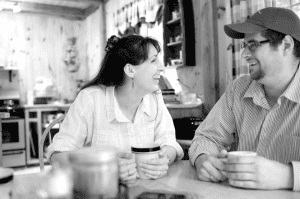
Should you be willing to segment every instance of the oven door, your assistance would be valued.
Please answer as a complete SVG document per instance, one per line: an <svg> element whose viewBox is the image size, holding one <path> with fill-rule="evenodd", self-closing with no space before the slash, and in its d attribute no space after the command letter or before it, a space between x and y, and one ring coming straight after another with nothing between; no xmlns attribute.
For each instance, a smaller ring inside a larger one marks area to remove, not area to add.
<svg viewBox="0 0 300 199"><path fill-rule="evenodd" d="M2 150L10 150L21 149L25 149L25 132L24 119L4 119L0 122L2 122Z"/></svg>
<svg viewBox="0 0 300 199"><path fill-rule="evenodd" d="M19 150L5 151L3 153L3 167L12 167L25 166L26 162L26 158L25 149L21 150Z"/></svg>

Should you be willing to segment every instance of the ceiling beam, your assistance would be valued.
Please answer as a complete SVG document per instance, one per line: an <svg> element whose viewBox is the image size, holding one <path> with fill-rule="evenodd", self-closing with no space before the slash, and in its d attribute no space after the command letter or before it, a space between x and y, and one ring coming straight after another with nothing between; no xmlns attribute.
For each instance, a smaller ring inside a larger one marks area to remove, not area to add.
<svg viewBox="0 0 300 199"><path fill-rule="evenodd" d="M57 16L75 20L83 20L92 13L96 10L98 9L101 0L80 0L82 4L82 1L91 3L87 6L89 7L81 8L77 8L58 5L54 5L37 3L37 1L33 0L19 0L18 4L21 8L21 13L28 13L39 14ZM10 6L9 6L2 11L8 11L12 9L12 5L17 1L9 1L11 0L5 2L9 2ZM65 0L63 1L75 2L79 2L79 0Z"/></svg>
<svg viewBox="0 0 300 199"><path fill-rule="evenodd" d="M86 3L90 3L101 4L99 3L103 2L103 0L60 0L61 2L65 1L66 2L70 2L83 3L81 2ZM35 0L5 0L3 1L16 2L22 2L26 3L24 2L31 3L37 3L37 1Z"/></svg>
<svg viewBox="0 0 300 199"><path fill-rule="evenodd" d="M84 14L84 10L82 9L72 8L68 7L56 6L43 4L29 3L19 3L19 5L21 8L22 9L21 12L30 13L35 13L53 15L57 15L69 17L71 16L76 18L77 17L81 18Z"/></svg>

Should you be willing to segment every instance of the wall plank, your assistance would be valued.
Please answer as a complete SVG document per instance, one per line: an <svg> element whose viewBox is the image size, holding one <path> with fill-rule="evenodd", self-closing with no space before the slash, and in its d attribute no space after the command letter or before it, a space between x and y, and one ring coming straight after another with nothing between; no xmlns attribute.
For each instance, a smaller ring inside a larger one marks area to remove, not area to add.
<svg viewBox="0 0 300 199"><path fill-rule="evenodd" d="M1 62L6 67L16 67L20 70L15 74L11 82L6 71L0 72L0 89L7 90L7 89L20 90L21 98L22 103L26 103L26 99L27 91L34 88L36 78L40 77L51 78L56 86L59 93L60 98L72 101L75 97L77 93L77 83L79 80L86 81L93 75L89 72L91 67L94 73L96 67L98 70L102 58L102 54L100 48L100 43L103 40L100 34L101 26L100 28L101 14L102 10L99 9L90 16L84 21L73 21L61 18L41 15L27 14L0 13L0 24L3 28L0 33L0 51L3 55ZM67 48L70 43L68 40L73 37L77 38L75 47L78 51L78 59L80 63L80 69L76 72L69 72L64 60L67 55Z"/></svg>

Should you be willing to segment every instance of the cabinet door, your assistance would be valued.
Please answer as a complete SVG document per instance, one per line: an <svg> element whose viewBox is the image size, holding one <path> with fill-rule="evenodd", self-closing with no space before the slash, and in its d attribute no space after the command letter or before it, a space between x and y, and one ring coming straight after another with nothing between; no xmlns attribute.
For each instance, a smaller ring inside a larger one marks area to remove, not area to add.
<svg viewBox="0 0 300 199"><path fill-rule="evenodd" d="M164 7L165 8L164 13L164 61L166 66L195 66L195 31L194 18L193 5L192 0L166 0Z"/></svg>

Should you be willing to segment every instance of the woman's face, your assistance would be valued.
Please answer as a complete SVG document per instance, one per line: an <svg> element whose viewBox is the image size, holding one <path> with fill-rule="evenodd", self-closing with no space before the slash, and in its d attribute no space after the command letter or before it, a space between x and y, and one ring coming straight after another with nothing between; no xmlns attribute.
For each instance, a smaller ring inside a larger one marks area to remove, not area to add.
<svg viewBox="0 0 300 199"><path fill-rule="evenodd" d="M155 47L151 44L149 44L149 48L148 59L140 65L134 66L135 70L134 79L134 88L141 91L142 92L147 94L155 91L159 89L159 85L160 73L164 71L164 66L158 57L158 53Z"/></svg>

